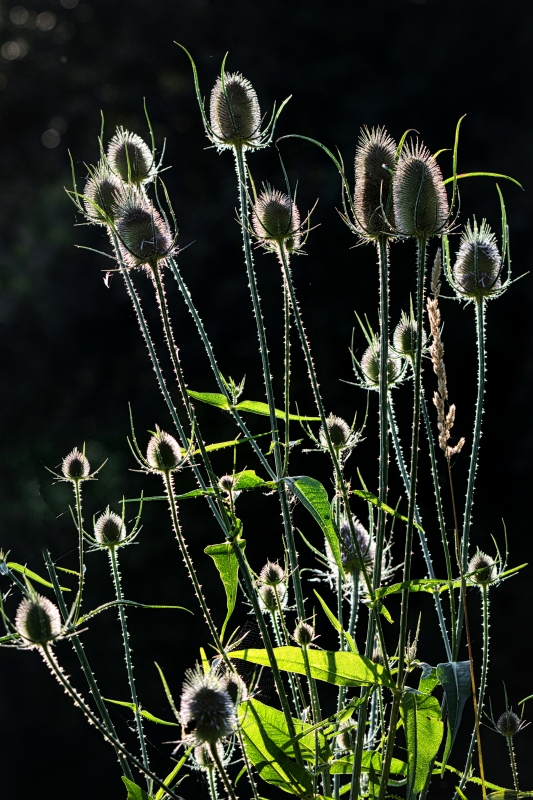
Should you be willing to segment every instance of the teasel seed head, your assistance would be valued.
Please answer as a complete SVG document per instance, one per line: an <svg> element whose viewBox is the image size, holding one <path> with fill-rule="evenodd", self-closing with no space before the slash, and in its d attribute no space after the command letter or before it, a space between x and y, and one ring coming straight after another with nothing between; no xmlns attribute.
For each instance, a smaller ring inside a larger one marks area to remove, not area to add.
<svg viewBox="0 0 533 800"><path fill-rule="evenodd" d="M108 145L107 158L111 169L126 183L140 185L153 179L156 173L156 168L152 152L145 142L139 136L119 127Z"/></svg>
<svg viewBox="0 0 533 800"><path fill-rule="evenodd" d="M62 625L59 611L53 603L42 595L34 594L29 598L24 598L17 609L15 620L15 627L22 638L31 645L43 645L58 638L61 632Z"/></svg>
<svg viewBox="0 0 533 800"><path fill-rule="evenodd" d="M228 672L223 678L222 682L225 689L236 707L242 702L246 700L248 696L248 692L246 684L242 678L236 673L232 672Z"/></svg>
<svg viewBox="0 0 533 800"><path fill-rule="evenodd" d="M81 481L87 479L90 475L90 465L88 460L83 453L76 448L75 448L63 459L61 468L64 478L75 482Z"/></svg>
<svg viewBox="0 0 533 800"><path fill-rule="evenodd" d="M367 240L375 240L382 234L390 232L393 221L392 204L386 220L383 214L389 196L396 157L396 144L383 127L369 129L365 127L361 130L355 156L354 224L360 236Z"/></svg>
<svg viewBox="0 0 533 800"><path fill-rule="evenodd" d="M132 267L138 267L148 264L153 265L173 252L173 239L166 223L160 214L140 191L133 187L125 187L118 197L115 207L116 218L115 223L117 233L122 244L123 257L126 264Z"/></svg>
<svg viewBox="0 0 533 800"><path fill-rule="evenodd" d="M218 482L219 487L224 491L230 493L234 490L236 481L235 480L235 476L227 474L221 477Z"/></svg>
<svg viewBox="0 0 533 800"><path fill-rule="evenodd" d="M259 241L268 249L276 249L283 243L286 249L290 252L298 250L301 241L300 228L300 215L298 209L289 195L267 186L258 197L253 209L252 222L255 233Z"/></svg>
<svg viewBox="0 0 533 800"><path fill-rule="evenodd" d="M224 687L221 677L213 670L207 675L198 667L186 672L181 698L180 711L180 719L183 729L183 741L190 745L194 744L198 746L204 743L212 745L224 738L231 735L236 724L235 707L229 694Z"/></svg>
<svg viewBox="0 0 533 800"><path fill-rule="evenodd" d="M314 629L311 625L303 621L300 621L297 626L294 632L293 636L295 641L302 647L306 647L312 643L315 637Z"/></svg>
<svg viewBox="0 0 533 800"><path fill-rule="evenodd" d="M259 599L261 608L265 613L267 612L274 613L278 611L278 601L279 599L279 604L282 608L286 605L287 597L287 590L284 583L281 583L275 586L264 584L259 586Z"/></svg>
<svg viewBox="0 0 533 800"><path fill-rule="evenodd" d="M493 558L478 549L476 553L469 562L468 573L475 573L470 576L470 581L482 587L485 587L495 582L498 577L498 573L497 566Z"/></svg>
<svg viewBox="0 0 533 800"><path fill-rule="evenodd" d="M497 245L495 235L484 219L479 227L475 219L468 222L462 234L459 248L453 270L453 286L460 297L470 298L487 297L499 294L502 287L501 275L502 267L502 260Z"/></svg>
<svg viewBox="0 0 533 800"><path fill-rule="evenodd" d="M449 213L448 201L441 171L431 152L422 144L417 141L404 146L398 162L393 181L393 199L395 224L401 234L418 238L427 238L444 232Z"/></svg>
<svg viewBox="0 0 533 800"><path fill-rule="evenodd" d="M91 173L84 189L84 204L87 217L93 224L108 225L110 220L114 220L116 199L122 188L122 182L110 169L105 161L101 160L97 166Z"/></svg>
<svg viewBox="0 0 533 800"><path fill-rule="evenodd" d="M335 448L341 449L347 445L350 439L351 434L351 430L346 421L339 417L332 414L330 414L326 421L326 423L331 442ZM327 441L325 432L322 426L319 432L319 439L321 444L325 449L327 446Z"/></svg>
<svg viewBox="0 0 533 800"><path fill-rule="evenodd" d="M125 539L127 534L125 525L120 516L113 512L108 507L105 512L100 515L96 521L94 529L94 536L99 544L105 547L114 547L118 545Z"/></svg>
<svg viewBox="0 0 533 800"><path fill-rule="evenodd" d="M285 571L278 563L274 563L267 560L267 562L262 569L259 576L260 583L270 586L276 586L284 582L285 576Z"/></svg>
<svg viewBox="0 0 533 800"><path fill-rule="evenodd" d="M522 721L518 715L510 710L508 710L502 714L497 721L496 726L499 733L508 738L512 737L519 732L522 726Z"/></svg>
<svg viewBox="0 0 533 800"><path fill-rule="evenodd" d="M215 768L215 762L208 745L204 743L195 747L193 751L193 758L196 763L197 767L203 770L208 771ZM223 764L224 761L224 749L221 742L217 742L216 747L218 756Z"/></svg>
<svg viewBox="0 0 533 800"><path fill-rule="evenodd" d="M236 146L254 146L258 141L260 137L261 115L257 95L251 83L239 73L224 74L224 86L219 75L212 91L210 101L210 121L216 145L221 148L230 148Z"/></svg>
<svg viewBox="0 0 533 800"><path fill-rule="evenodd" d="M373 569L375 554L375 544L371 540L367 531L358 519L353 518L353 525L357 541L361 552L362 560L359 556L356 545L353 540L349 522L346 518L341 524L339 532L340 534L341 556L343 567L347 574L351 574L365 570L370 573Z"/></svg>
<svg viewBox="0 0 533 800"><path fill-rule="evenodd" d="M146 460L149 466L153 471L165 473L176 471L181 466L184 457L183 450L172 436L156 427L156 431L152 436L148 444L147 451Z"/></svg>
<svg viewBox="0 0 533 800"><path fill-rule="evenodd" d="M339 732L336 738L338 748L343 751L352 751L355 745L356 729L352 721L341 722L339 726Z"/></svg>
<svg viewBox="0 0 533 800"><path fill-rule="evenodd" d="M363 355L361 361L361 369L368 383L375 387L379 386L379 367L380 363L379 340L375 340L368 346ZM402 359L389 352L387 367L387 376L389 385L393 385L400 377L402 373Z"/></svg>
<svg viewBox="0 0 533 800"><path fill-rule="evenodd" d="M416 320L412 319L402 312L400 321L394 330L392 343L394 351L401 356L411 359L414 359L416 353L417 331L417 324ZM422 332L422 347L424 347L427 337L425 331Z"/></svg>

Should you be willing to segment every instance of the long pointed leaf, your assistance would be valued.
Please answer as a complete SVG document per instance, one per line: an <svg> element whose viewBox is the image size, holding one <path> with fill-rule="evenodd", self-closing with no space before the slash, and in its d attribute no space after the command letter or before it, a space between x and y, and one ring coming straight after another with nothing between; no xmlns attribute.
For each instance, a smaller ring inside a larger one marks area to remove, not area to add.
<svg viewBox="0 0 533 800"><path fill-rule="evenodd" d="M406 796L407 800L412 800L424 789L431 766L441 744L443 732L443 726L440 707L438 700L431 696L420 695L413 692L407 692L402 699L401 712L404 727L408 756L408 762Z"/></svg>
<svg viewBox="0 0 533 800"><path fill-rule="evenodd" d="M221 631L221 639L223 639L226 627L235 607L237 594L239 564L232 545L228 542L209 546L205 548L204 552L212 558L219 573L226 593L227 607L227 613ZM241 539L239 545L243 550L247 542Z"/></svg>
<svg viewBox="0 0 533 800"><path fill-rule="evenodd" d="M146 710L139 708L139 710L135 704L129 702L113 700L108 698L103 698L106 702L121 706L126 707L136 713L138 710L141 716L157 724L168 726L179 727L179 723L165 721L155 716Z"/></svg>
<svg viewBox="0 0 533 800"><path fill-rule="evenodd" d="M148 795L147 792L124 776L121 777L127 789L127 800L153 800L152 796Z"/></svg>
<svg viewBox="0 0 533 800"><path fill-rule="evenodd" d="M318 599L325 613L332 625L339 635L342 634L346 639L352 653L358 653L357 645L349 632L345 631L337 618L329 608L318 592L315 589L314 592Z"/></svg>
<svg viewBox="0 0 533 800"><path fill-rule="evenodd" d="M304 476L285 478L285 483L312 515L321 528L327 540L340 572L344 573L338 534L332 518L330 504L326 490L320 482L312 478Z"/></svg>
<svg viewBox="0 0 533 800"><path fill-rule="evenodd" d="M22 574L33 581L45 586L49 588L54 588L53 584L38 575L38 574L24 566L14 562L8 562L7 567L12 570L18 572ZM59 587L63 591L71 591L71 589L64 587Z"/></svg>
<svg viewBox="0 0 533 800"><path fill-rule="evenodd" d="M468 660L460 662L450 662L438 664L436 670L438 679L443 687L445 695L448 715L447 736L445 751L442 759L441 776L444 771L457 734L466 701L471 693L471 687L470 664Z"/></svg>

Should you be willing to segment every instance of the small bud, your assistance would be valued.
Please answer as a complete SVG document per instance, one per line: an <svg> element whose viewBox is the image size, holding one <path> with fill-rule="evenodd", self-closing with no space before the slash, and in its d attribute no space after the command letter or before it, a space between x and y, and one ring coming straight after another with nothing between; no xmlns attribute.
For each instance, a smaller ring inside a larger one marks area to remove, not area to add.
<svg viewBox="0 0 533 800"><path fill-rule="evenodd" d="M399 159L393 182L393 197L395 222L401 234L418 238L436 235L443 232L449 215L448 202L441 171L434 157L426 147L417 141L404 147Z"/></svg>
<svg viewBox="0 0 533 800"><path fill-rule="evenodd" d="M100 161L98 165L92 172L85 186L84 192L85 198L84 203L87 216L92 223L107 225L109 219L113 220L115 213L116 197L120 193L122 186L121 182L104 161Z"/></svg>
<svg viewBox="0 0 533 800"><path fill-rule="evenodd" d="M152 205L138 190L131 187L127 187L118 197L115 208L117 233L123 245L123 254L124 260L130 267L137 267L147 264L153 264L169 255L173 250L173 241L167 225L159 213Z"/></svg>
<svg viewBox="0 0 533 800"><path fill-rule="evenodd" d="M469 562L468 572L473 574L470 575L470 581L481 586L487 586L496 581L498 577L497 565L495 563L493 558L479 550L477 552Z"/></svg>
<svg viewBox="0 0 533 800"><path fill-rule="evenodd" d="M259 580L263 584L271 586L276 586L282 583L285 577L285 570L277 563L273 563L267 560L267 562L260 572Z"/></svg>
<svg viewBox="0 0 533 800"><path fill-rule="evenodd" d="M18 632L26 642L37 645L43 645L57 638L61 632L61 618L58 608L49 600L43 596L36 594L30 599L24 598L18 608L15 619L15 626Z"/></svg>
<svg viewBox="0 0 533 800"><path fill-rule="evenodd" d="M300 621L297 626L294 632L293 636L298 645L305 647L312 643L315 637L313 627L307 623Z"/></svg>
<svg viewBox="0 0 533 800"><path fill-rule="evenodd" d="M246 685L244 681L237 673L231 672L224 677L222 682L225 690L226 690L235 706L238 706L239 704L247 699L248 693Z"/></svg>
<svg viewBox="0 0 533 800"><path fill-rule="evenodd" d="M166 473L177 470L180 466L183 460L183 451L176 441L172 436L156 427L156 431L150 440L147 449L147 454L146 459L150 467L155 471Z"/></svg>
<svg viewBox="0 0 533 800"><path fill-rule="evenodd" d="M479 227L474 219L473 223L468 222L461 238L460 245L453 271L453 283L458 295L465 297L488 297L499 294L502 287L501 277L502 261L496 242L496 237L484 220Z"/></svg>
<svg viewBox="0 0 533 800"><path fill-rule="evenodd" d="M275 189L268 187L259 195L254 206L252 218L253 228L258 239L269 249L275 249L283 242L287 251L293 251L298 249L300 245L300 214L295 204L289 196Z"/></svg>
<svg viewBox="0 0 533 800"><path fill-rule="evenodd" d="M287 595L285 584L282 583L276 586L266 585L261 585L259 588L259 599L263 611L273 613L278 611L278 599L282 609L286 601L286 593Z"/></svg>
<svg viewBox="0 0 533 800"><path fill-rule="evenodd" d="M379 384L380 361L379 344L379 340L374 340L365 351L361 360L361 369L369 384L377 387ZM388 385L393 385L399 378L402 372L402 363L401 358L397 357L393 353L389 353L387 365L387 373Z"/></svg>
<svg viewBox="0 0 533 800"><path fill-rule="evenodd" d="M336 738L338 748L343 751L353 751L355 744L356 725L354 725L353 721L347 721L341 723L339 727L339 732Z"/></svg>
<svg viewBox="0 0 533 800"><path fill-rule="evenodd" d="M153 156L151 150L139 136L121 128L117 128L117 132L110 142L108 148L107 156L111 169L126 183L138 185L153 179L156 172Z"/></svg>
<svg viewBox="0 0 533 800"><path fill-rule="evenodd" d="M497 729L504 737L511 737L518 733L522 726L521 721L517 714L509 710L508 710L500 716L496 724Z"/></svg>
<svg viewBox="0 0 533 800"><path fill-rule="evenodd" d="M74 482L81 481L89 477L90 471L90 465L88 460L83 453L79 452L77 448L74 448L69 455L64 458L62 464L62 472L65 478Z"/></svg>
<svg viewBox="0 0 533 800"><path fill-rule="evenodd" d="M261 117L259 105L256 93L250 82L238 73L224 74L224 88L220 76L217 80L211 94L210 105L210 122L215 136L217 145L228 147L248 145L253 147L259 138L260 133Z"/></svg>
<svg viewBox="0 0 533 800"><path fill-rule="evenodd" d="M125 526L120 516L113 512L108 507L104 513L96 520L94 531L95 539L102 545L108 547L113 547L119 544L125 539L127 534Z"/></svg>
<svg viewBox="0 0 533 800"><path fill-rule="evenodd" d="M335 448L341 449L347 445L350 439L351 431L347 423L341 418L332 414L330 414L326 421L326 423L331 442ZM320 443L325 449L327 446L327 441L324 429L321 427L319 434Z"/></svg>
<svg viewBox="0 0 533 800"><path fill-rule="evenodd" d="M366 128L361 130L358 144L355 155L355 184L354 199L355 227L362 238L372 240L389 231L392 220L392 211L387 214L388 222L384 217L383 213L389 194L396 157L396 144L383 127L370 130Z"/></svg>
<svg viewBox="0 0 533 800"><path fill-rule="evenodd" d="M417 335L417 322L409 318L403 311L401 318L393 333L393 347L396 353L407 358L414 359L416 353ZM425 331L422 332L422 344L423 348L427 338Z"/></svg>
<svg viewBox="0 0 533 800"><path fill-rule="evenodd" d="M213 671L206 675L198 667L193 670L187 670L182 692L180 710L180 718L183 728L183 741L188 744L213 744L232 733L236 723L235 714L235 707L229 694L224 687L221 677Z"/></svg>
<svg viewBox="0 0 533 800"><path fill-rule="evenodd" d="M229 493L233 492L235 485L235 477L232 475L224 475L219 479L218 484L221 489Z"/></svg>

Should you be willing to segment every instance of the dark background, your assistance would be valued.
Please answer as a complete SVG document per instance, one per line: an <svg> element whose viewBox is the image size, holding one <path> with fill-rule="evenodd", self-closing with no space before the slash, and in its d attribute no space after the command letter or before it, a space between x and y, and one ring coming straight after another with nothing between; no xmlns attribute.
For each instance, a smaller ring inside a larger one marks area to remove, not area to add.
<svg viewBox="0 0 533 800"><path fill-rule="evenodd" d="M147 99L159 149L166 137L166 179L180 228L180 266L207 325L223 371L237 379L247 374L245 398L263 399L261 371L235 215L236 184L231 155L208 150L193 89L190 64L172 40L183 42L196 58L203 92L208 96L226 50L228 71L239 70L254 83L263 111L292 93L277 133L301 133L338 147L350 166L360 125L384 124L397 140L406 128L416 128L432 151L452 146L456 120L466 112L460 144L459 171L492 170L516 176L527 192L502 181L507 204L515 275L531 269L531 47L533 8L519 0L364 0L295 3L230 0L90 0L26 0L23 7L0 2L1 170L0 211L0 319L1 399L0 544L17 561L43 572L40 550L47 543L61 566L76 567L75 540L66 485L55 485L49 473L74 446L85 443L93 467L108 459L97 482L85 485L85 520L122 496L161 493L157 478L138 475L128 447L128 402L132 403L138 437L145 444L147 428L171 426L128 299L118 275L106 289L102 275L111 262L74 245L109 250L101 231L81 226L64 188L70 186L69 149L82 186L87 164L97 162L101 109L108 139L118 123L146 137L142 98ZM352 379L348 349L356 310L377 326L377 272L373 247L359 248L334 209L340 205L338 176L324 154L309 144L292 140L280 145L302 212L319 199L306 256L294 261L294 273L327 407L350 420L364 417L366 393L339 381ZM488 389L472 541L494 553L491 534L504 546L502 517L509 532L511 566L531 559L532 342L532 283L529 275L488 308ZM34 652L2 650L0 671L1 797L38 795L44 800L124 797L113 753L64 696ZM136 611L129 614L140 698L151 712L172 719L153 662L161 664L177 698L185 669L193 665L207 639L162 503L146 505L139 544L121 554L126 595L141 602L187 604L196 613ZM503 679L513 705L533 691L529 569L491 593L492 637L489 690L496 714L503 710ZM456 435L467 437L467 446L454 465L458 493L465 485L475 397L476 370L473 308L442 301L450 399L457 404ZM105 697L129 699L117 620L111 611L93 621L83 638ZM275 499L239 500L252 566L282 557L280 517ZM187 381L194 390L216 389L187 313L169 277L169 297ZM279 270L274 256L258 253L256 260L279 399L282 349ZM474 213L499 229L499 205L493 179L479 178L462 183L462 222ZM409 242L392 248L392 325L414 290L414 244ZM221 536L201 500L181 505L184 530L194 557ZM359 467L370 488L377 489L376 396L372 394L366 437L348 463L350 475ZM434 664L445 659L429 596L412 604L423 613L420 658ZM111 598L112 586L103 554L88 555L86 609ZM488 730L483 733L488 778L504 786L512 785L504 740ZM419 497L439 575L444 572L425 459ZM169 740L179 732L147 724L153 766L163 775L171 769ZM232 438L236 430L222 413L204 407L197 409L206 442ZM281 173L275 148L249 156L256 184L266 180L281 186ZM222 620L224 599L213 567L205 558L198 561L200 576L216 618ZM522 787L533 788L529 729L515 740ZM294 473L311 473L329 485L328 461L320 455L296 455ZM294 388L302 412L314 413L296 338ZM408 384L396 393L404 442L408 441L412 401ZM137 281L167 369L149 282L140 274ZM56 651L75 684L82 689L84 680L65 642ZM475 652L479 659L481 640L477 594L470 595ZM295 521L319 547L319 531L302 510ZM451 761L460 768L471 722L469 715ZM119 733L135 747L126 713L113 712ZM185 795L207 797L207 788L191 776L182 787ZM327 622L318 616L321 646L336 646ZM453 781L435 779L434 795L450 797ZM240 450L237 468L255 467L250 451ZM230 454L215 459L221 474L232 469ZM191 475L178 477L179 492L194 487ZM391 498L402 491L392 463ZM439 158L446 177L452 172L449 152ZM266 431L265 419L249 419L254 432ZM13 615L18 601L14 593L5 604ZM364 339L356 329L355 347L362 354ZM401 543L392 551L395 563L402 562ZM433 375L426 369L427 387L433 392ZM425 575L417 550L415 568Z"/></svg>

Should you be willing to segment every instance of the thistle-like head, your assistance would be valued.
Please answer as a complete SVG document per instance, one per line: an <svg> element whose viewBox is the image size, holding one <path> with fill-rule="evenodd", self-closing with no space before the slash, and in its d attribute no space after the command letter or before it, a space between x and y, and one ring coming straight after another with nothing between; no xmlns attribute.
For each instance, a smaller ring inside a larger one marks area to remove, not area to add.
<svg viewBox="0 0 533 800"><path fill-rule="evenodd" d="M287 589L285 583L280 583L276 585L261 584L258 590L259 602L261 609L264 613L278 613L279 607L284 608L287 603Z"/></svg>
<svg viewBox="0 0 533 800"><path fill-rule="evenodd" d="M297 207L290 196L266 185L253 206L252 223L255 234L259 242L267 249L277 251L282 246L289 252L297 251L301 244L301 228L300 215Z"/></svg>
<svg viewBox="0 0 533 800"><path fill-rule="evenodd" d="M326 421L326 425L330 440L334 448L339 449L345 448L349 443L352 431L345 420L337 416L330 414ZM322 446L327 448L327 440L325 431L322 426L319 432L319 439Z"/></svg>
<svg viewBox="0 0 533 800"><path fill-rule="evenodd" d="M211 93L210 110L211 137L213 141L220 149L237 147L248 147L252 148L261 142L261 115L257 95L251 83L239 73L223 73L223 78L219 76Z"/></svg>
<svg viewBox="0 0 533 800"><path fill-rule="evenodd" d="M392 343L395 353L403 357L413 360L416 354L417 334L417 322L412 316L408 316L405 312L402 312L400 320L394 331ZM424 347L427 337L425 330L422 333L422 347Z"/></svg>
<svg viewBox="0 0 533 800"><path fill-rule="evenodd" d="M90 476L90 464L84 453L79 451L76 447L63 459L61 469L64 479L74 482L80 482L89 478Z"/></svg>
<svg viewBox="0 0 533 800"><path fill-rule="evenodd" d="M494 583L498 580L498 568L493 558L478 549L476 553L469 562L468 572L472 573L469 578L471 582L484 588Z"/></svg>
<svg viewBox="0 0 533 800"><path fill-rule="evenodd" d="M468 222L462 234L454 266L448 276L458 297L466 299L479 298L489 299L500 295L507 288L508 280L502 284L501 276L503 265L503 260L498 249L496 237L484 219L479 227L475 219Z"/></svg>
<svg viewBox="0 0 533 800"><path fill-rule="evenodd" d="M156 431L152 436L148 444L146 457L146 461L150 469L156 472L165 473L169 473L178 470L183 462L184 456L184 452L175 439L169 434L161 430L156 425Z"/></svg>
<svg viewBox="0 0 533 800"><path fill-rule="evenodd" d="M108 507L105 512L100 515L96 521L94 528L94 537L99 544L104 547L111 548L119 546L127 538L127 533L125 525L121 517L112 511Z"/></svg>
<svg viewBox="0 0 533 800"><path fill-rule="evenodd" d="M118 196L114 207L116 232L120 240L123 258L127 266L138 267L149 264L153 267L161 260L175 252L174 240L167 224L161 215L153 206L143 193L134 187L126 186Z"/></svg>
<svg viewBox="0 0 533 800"><path fill-rule="evenodd" d="M57 639L61 634L62 627L60 613L56 606L44 596L33 593L29 598L24 598L20 604L16 613L15 622L15 628L27 645L42 646Z"/></svg>
<svg viewBox="0 0 533 800"><path fill-rule="evenodd" d="M111 169L124 183L139 186L152 180L157 172L153 154L147 144L136 134L130 132L119 126L109 144L107 154L107 159Z"/></svg>
<svg viewBox="0 0 533 800"><path fill-rule="evenodd" d="M180 711L180 720L183 728L182 735L183 740L186 744L198 746L202 744L214 745L222 739L231 735L236 724L235 706L230 695L224 685L222 677L213 669L206 675L200 667L186 671L181 698Z"/></svg>
<svg viewBox="0 0 533 800"><path fill-rule="evenodd" d="M499 733L500 733L507 738L511 738L518 733L523 726L522 721L518 715L512 711L508 709L500 716L496 723L496 727Z"/></svg>
<svg viewBox="0 0 533 800"><path fill-rule="evenodd" d="M382 235L390 233L393 222L393 210L389 198L396 158L396 144L383 127L369 129L365 127L361 130L355 156L354 226L361 238L367 240L374 240Z"/></svg>
<svg viewBox="0 0 533 800"><path fill-rule="evenodd" d="M91 172L84 189L84 205L87 218L91 223L108 226L109 222L114 220L117 195L119 195L123 187L122 181L110 168L107 162L103 158Z"/></svg>
<svg viewBox="0 0 533 800"><path fill-rule="evenodd" d="M270 586L276 586L284 582L285 578L285 571L278 563L274 563L267 560L267 562L262 569L259 576L260 583Z"/></svg>
<svg viewBox="0 0 533 800"><path fill-rule="evenodd" d="M300 621L294 630L293 637L297 644L302 647L306 647L310 645L316 637L315 636L314 628L310 624L303 621Z"/></svg>
<svg viewBox="0 0 533 800"><path fill-rule="evenodd" d="M373 339L363 354L360 364L360 369L364 379L367 388L376 390L379 386L380 362L380 348L378 339ZM389 388L400 381L403 376L404 372L402 359L393 352L389 351L387 362L387 381Z"/></svg>
<svg viewBox="0 0 533 800"><path fill-rule="evenodd" d="M449 216L448 200L441 171L433 155L421 142L411 142L405 145L399 158L393 180L393 200L395 224L402 235L421 239L444 233Z"/></svg>

